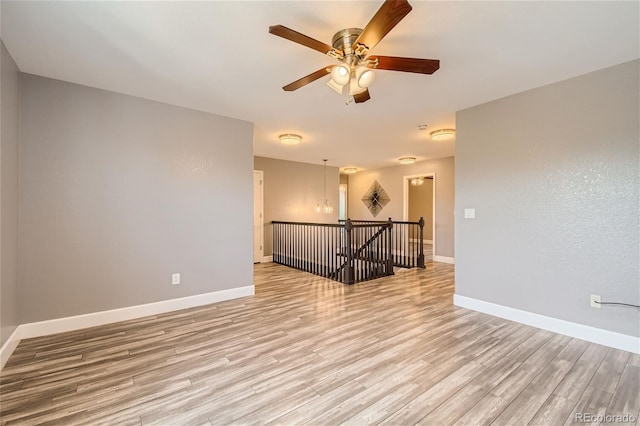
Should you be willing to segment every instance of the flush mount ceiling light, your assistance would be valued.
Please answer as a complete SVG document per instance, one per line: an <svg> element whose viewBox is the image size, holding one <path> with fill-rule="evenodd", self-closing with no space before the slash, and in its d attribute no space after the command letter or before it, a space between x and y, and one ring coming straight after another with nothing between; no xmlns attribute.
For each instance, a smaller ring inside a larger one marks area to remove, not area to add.
<svg viewBox="0 0 640 426"><path fill-rule="evenodd" d="M416 162L416 157L403 157L398 159L399 163L404 165L413 164Z"/></svg>
<svg viewBox="0 0 640 426"><path fill-rule="evenodd" d="M301 143L302 138L300 135L294 134L280 134L279 137L281 143L287 145L297 145Z"/></svg>
<svg viewBox="0 0 640 426"><path fill-rule="evenodd" d="M454 137L456 132L455 129L439 129L434 131L433 130L430 134L430 135L433 140L444 140L449 139Z"/></svg>
<svg viewBox="0 0 640 426"><path fill-rule="evenodd" d="M343 173L348 174L353 174L357 172L357 168L353 167L347 167L343 169Z"/></svg>

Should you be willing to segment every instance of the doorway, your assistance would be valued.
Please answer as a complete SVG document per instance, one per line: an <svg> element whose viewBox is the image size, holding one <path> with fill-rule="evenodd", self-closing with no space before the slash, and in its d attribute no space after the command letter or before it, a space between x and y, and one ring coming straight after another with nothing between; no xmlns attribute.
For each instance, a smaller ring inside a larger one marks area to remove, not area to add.
<svg viewBox="0 0 640 426"><path fill-rule="evenodd" d="M348 217L348 184L339 184L339 220L346 220Z"/></svg>
<svg viewBox="0 0 640 426"><path fill-rule="evenodd" d="M429 172L427 173L419 174L403 177L403 220L408 221L417 222L422 216L425 222L423 232L425 262L433 261L433 257L436 241L435 229L436 213L436 196L435 173Z"/></svg>
<svg viewBox="0 0 640 426"><path fill-rule="evenodd" d="M255 170L253 172L253 260L254 264L262 262L264 250L263 247L264 242L263 209L264 196L263 193L263 171Z"/></svg>

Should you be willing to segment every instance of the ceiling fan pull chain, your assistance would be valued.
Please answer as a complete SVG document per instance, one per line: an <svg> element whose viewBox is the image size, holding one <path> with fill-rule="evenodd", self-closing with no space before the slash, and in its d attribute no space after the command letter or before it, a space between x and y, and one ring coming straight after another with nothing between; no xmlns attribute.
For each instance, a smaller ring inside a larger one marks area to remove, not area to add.
<svg viewBox="0 0 640 426"><path fill-rule="evenodd" d="M351 100L350 97L350 82L344 86L345 88L344 90L346 94L345 105L349 105Z"/></svg>

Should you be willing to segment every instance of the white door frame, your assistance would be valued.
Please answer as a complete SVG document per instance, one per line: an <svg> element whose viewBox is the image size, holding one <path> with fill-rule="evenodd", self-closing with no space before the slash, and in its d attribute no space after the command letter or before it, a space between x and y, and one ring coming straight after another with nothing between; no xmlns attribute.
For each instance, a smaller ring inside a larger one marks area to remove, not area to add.
<svg viewBox="0 0 640 426"><path fill-rule="evenodd" d="M414 178L423 177L432 177L433 181L432 212L433 210L432 223L432 230L433 252L435 256L436 240L436 234L435 230L436 218L436 176L435 172L425 172L425 173L409 175L410 176L403 176L403 221L408 221L409 209L409 180Z"/></svg>
<svg viewBox="0 0 640 426"><path fill-rule="evenodd" d="M264 262L264 172L261 170L253 170L254 178L257 173L260 177L260 248L260 262ZM255 205L254 207L254 214L255 212ZM256 260L254 257L254 263ZM255 239L255 232L254 237ZM255 191L255 185L254 188Z"/></svg>

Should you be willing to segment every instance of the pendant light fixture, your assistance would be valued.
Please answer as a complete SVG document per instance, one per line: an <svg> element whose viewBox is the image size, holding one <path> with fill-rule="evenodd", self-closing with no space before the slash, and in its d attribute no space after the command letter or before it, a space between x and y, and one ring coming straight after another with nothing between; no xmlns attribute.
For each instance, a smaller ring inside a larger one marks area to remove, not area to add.
<svg viewBox="0 0 640 426"><path fill-rule="evenodd" d="M317 203L316 210L317 213L322 213L329 214L333 212L333 208L331 204L326 195L326 169L327 159L323 159L324 164L323 175L324 173L323 190L323 194L324 198Z"/></svg>

